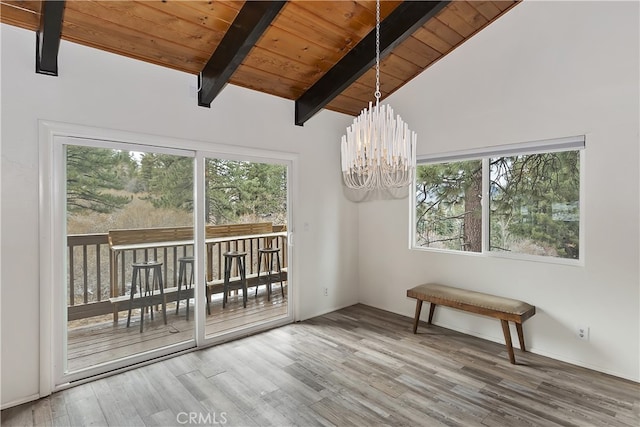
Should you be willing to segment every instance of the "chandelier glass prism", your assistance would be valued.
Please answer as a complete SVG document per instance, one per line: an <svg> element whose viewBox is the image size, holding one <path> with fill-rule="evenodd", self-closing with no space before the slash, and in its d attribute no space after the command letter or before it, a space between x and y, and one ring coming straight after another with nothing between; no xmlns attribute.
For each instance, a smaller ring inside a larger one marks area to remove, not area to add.
<svg viewBox="0 0 640 427"><path fill-rule="evenodd" d="M376 0L376 75L375 106L371 102L360 114L347 129L341 140L341 157L343 177L347 187L355 189L365 189L369 190L405 187L412 183L415 172L416 158L416 146L417 136L415 132L409 130L408 125L401 119L400 115L394 116L394 110L388 105L378 105L381 96L380 87L380 0Z"/></svg>

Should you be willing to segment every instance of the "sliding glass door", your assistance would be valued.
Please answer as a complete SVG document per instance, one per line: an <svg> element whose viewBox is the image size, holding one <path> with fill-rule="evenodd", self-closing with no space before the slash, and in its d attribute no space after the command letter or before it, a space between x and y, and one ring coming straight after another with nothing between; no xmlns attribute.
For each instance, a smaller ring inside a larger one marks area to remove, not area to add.
<svg viewBox="0 0 640 427"><path fill-rule="evenodd" d="M206 304L207 313L205 331L206 337L215 337L270 321L286 318L289 314L288 257L288 181L287 164L269 163L263 160L233 160L221 158L205 157L204 162L204 217L206 225L207 281Z"/></svg>
<svg viewBox="0 0 640 427"><path fill-rule="evenodd" d="M193 303L195 284L193 249L194 223L194 154L188 151L160 150L131 145L68 138L60 147L63 154L65 176L64 180L66 248L64 297L66 312L64 342L63 372L73 378L75 373L90 372L117 361L136 361L143 357L154 357L164 352L195 345Z"/></svg>
<svg viewBox="0 0 640 427"><path fill-rule="evenodd" d="M293 160L248 154L222 155L206 151L194 143L192 150L171 148L151 143L134 143L135 135L119 140L79 137L51 132L42 147L43 161L41 172L44 199L42 224L52 224L42 251L43 297L51 301L52 329L43 328L41 359L46 370L50 365L52 390L66 384L199 346L206 346L293 321L290 240L290 182Z"/></svg>

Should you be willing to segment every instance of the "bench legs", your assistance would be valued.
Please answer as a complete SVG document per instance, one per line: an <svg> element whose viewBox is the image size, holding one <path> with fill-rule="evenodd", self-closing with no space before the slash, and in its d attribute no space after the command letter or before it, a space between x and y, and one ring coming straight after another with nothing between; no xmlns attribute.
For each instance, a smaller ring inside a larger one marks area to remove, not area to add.
<svg viewBox="0 0 640 427"><path fill-rule="evenodd" d="M519 340L520 346L521 351L526 352L524 337L522 323L516 323L516 327Z"/></svg>
<svg viewBox="0 0 640 427"><path fill-rule="evenodd" d="M515 364L515 358L512 344L510 330L509 326L508 321L505 320L501 320L502 327L505 339L505 343L508 353L509 359L511 364Z"/></svg>
<svg viewBox="0 0 640 427"><path fill-rule="evenodd" d="M422 305L422 300L418 299L417 300L415 314L413 326L413 333L416 334L420 316Z"/></svg>
<svg viewBox="0 0 640 427"><path fill-rule="evenodd" d="M417 329L419 322L421 311L423 301L417 298L416 307L414 320L413 327L413 333L415 334L417 333ZM436 305L437 304L435 304L431 302L429 311L428 324L432 324L432 321Z"/></svg>
<svg viewBox="0 0 640 427"><path fill-rule="evenodd" d="M428 319L428 324L432 324L432 322L436 305L435 303L430 303L430 307Z"/></svg>
<svg viewBox="0 0 640 427"><path fill-rule="evenodd" d="M515 358L512 343L509 325L508 321L502 319L501 321L503 332L505 339L505 343L508 353L509 359L511 364L515 364ZM521 351L526 352L522 323L514 322L516 327L517 332Z"/></svg>

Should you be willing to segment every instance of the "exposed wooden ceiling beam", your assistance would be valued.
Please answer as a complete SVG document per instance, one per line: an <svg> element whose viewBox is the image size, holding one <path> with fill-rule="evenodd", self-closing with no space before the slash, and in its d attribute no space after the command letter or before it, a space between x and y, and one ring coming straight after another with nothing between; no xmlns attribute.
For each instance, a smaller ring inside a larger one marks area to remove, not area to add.
<svg viewBox="0 0 640 427"><path fill-rule="evenodd" d="M225 85L261 36L287 1L247 1L239 12L217 48L203 69L199 78L199 87L198 102L199 106L208 107Z"/></svg>
<svg viewBox="0 0 640 427"><path fill-rule="evenodd" d="M295 124L301 126L315 114L372 67L375 63L376 32L374 28L369 34L299 98L295 101ZM420 27L447 5L450 1L404 1L380 24L380 58L382 59Z"/></svg>
<svg viewBox="0 0 640 427"><path fill-rule="evenodd" d="M66 1L62 0L44 0L42 5L39 30L36 33L36 72L42 74L58 76L58 55L61 36L63 18Z"/></svg>

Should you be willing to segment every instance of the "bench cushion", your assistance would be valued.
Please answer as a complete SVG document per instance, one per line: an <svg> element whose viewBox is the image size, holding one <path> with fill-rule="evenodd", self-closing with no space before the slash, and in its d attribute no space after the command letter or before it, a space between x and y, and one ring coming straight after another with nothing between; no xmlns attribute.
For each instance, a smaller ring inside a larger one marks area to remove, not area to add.
<svg viewBox="0 0 640 427"><path fill-rule="evenodd" d="M485 309L517 315L522 315L534 309L532 305L518 300L496 296L478 292L461 289L438 284L429 283L431 284L423 284L407 290L407 296L418 299L428 301L432 298L437 298L463 304L467 304L477 306Z"/></svg>

